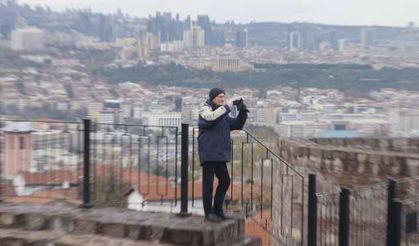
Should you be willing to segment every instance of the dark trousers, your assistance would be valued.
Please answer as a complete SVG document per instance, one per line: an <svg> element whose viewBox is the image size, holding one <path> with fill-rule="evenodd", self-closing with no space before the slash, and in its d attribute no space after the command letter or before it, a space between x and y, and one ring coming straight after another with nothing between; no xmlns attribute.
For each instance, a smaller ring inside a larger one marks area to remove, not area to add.
<svg viewBox="0 0 419 246"><path fill-rule="evenodd" d="M223 205L225 196L230 184L230 178L227 167L226 162L206 162L202 164L203 170L203 202L205 215L212 213L223 213ZM214 204L213 201L213 188L214 174L218 180L218 184L214 198Z"/></svg>

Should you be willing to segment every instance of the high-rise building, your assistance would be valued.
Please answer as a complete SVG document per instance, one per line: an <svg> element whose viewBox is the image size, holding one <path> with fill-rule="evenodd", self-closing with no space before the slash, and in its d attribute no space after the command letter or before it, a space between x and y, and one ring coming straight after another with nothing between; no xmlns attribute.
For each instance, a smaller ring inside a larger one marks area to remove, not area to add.
<svg viewBox="0 0 419 246"><path fill-rule="evenodd" d="M211 26L211 22L209 16L207 15L198 15L197 18L197 25L201 27L205 32L205 45L217 45L215 44L216 42L214 34L213 36L213 31Z"/></svg>
<svg viewBox="0 0 419 246"><path fill-rule="evenodd" d="M148 49L153 50L154 50L158 48L158 40L157 36L153 35L152 33L148 32L147 34L146 32L145 38L146 40L145 41L148 47Z"/></svg>
<svg viewBox="0 0 419 246"><path fill-rule="evenodd" d="M205 45L205 31L199 26L191 26L193 27L189 30L185 30L183 33L183 40L186 48L193 48L204 47Z"/></svg>
<svg viewBox="0 0 419 246"><path fill-rule="evenodd" d="M253 119L256 122L264 122L265 114L264 103L262 101L258 101L256 105L256 108L252 109L255 111L252 113Z"/></svg>
<svg viewBox="0 0 419 246"><path fill-rule="evenodd" d="M120 100L106 100L103 104L103 109L100 113L99 118L99 122L104 123L111 123L115 124L122 123L123 121L122 101Z"/></svg>
<svg viewBox="0 0 419 246"><path fill-rule="evenodd" d="M26 28L18 29L13 31L11 35L11 46L13 50L38 50L43 48L44 46L44 32L41 30L37 28L32 27L28 27Z"/></svg>
<svg viewBox="0 0 419 246"><path fill-rule="evenodd" d="M100 41L105 42L109 42L113 41L113 32L114 32L111 20L104 15L100 15L99 18L98 34L99 36Z"/></svg>
<svg viewBox="0 0 419 246"><path fill-rule="evenodd" d="M183 23L177 19L173 19L171 12L166 12L162 14L158 11L154 17L150 17L147 23L147 32L150 32L156 36L159 44L167 42L171 42L175 40L182 40L182 34L184 27Z"/></svg>
<svg viewBox="0 0 419 246"><path fill-rule="evenodd" d="M289 49L292 50L300 50L301 48L301 33L298 31L291 31L289 35Z"/></svg>
<svg viewBox="0 0 419 246"><path fill-rule="evenodd" d="M203 30L208 31L206 30L210 30L211 26L210 23L210 19L208 15L198 15L197 18L197 22L198 26L200 26Z"/></svg>
<svg viewBox="0 0 419 246"><path fill-rule="evenodd" d="M163 18L167 19L168 20L172 20L172 13L170 12L164 12L163 14Z"/></svg>
<svg viewBox="0 0 419 246"><path fill-rule="evenodd" d="M374 29L370 28L363 28L361 31L361 44L364 49L370 48L370 47L374 45L374 38L375 34Z"/></svg>
<svg viewBox="0 0 419 246"><path fill-rule="evenodd" d="M335 51L337 51L339 49L339 45L337 37L337 35L336 31L331 31L328 36L329 36L328 39L330 40L328 40L331 46L331 48Z"/></svg>
<svg viewBox="0 0 419 246"><path fill-rule="evenodd" d="M149 47L146 42L141 42L141 41L137 43L137 57L139 58L143 58L148 57L149 51Z"/></svg>
<svg viewBox="0 0 419 246"><path fill-rule="evenodd" d="M188 30L192 28L193 24L191 17L190 18L189 14L185 20L185 30Z"/></svg>
<svg viewBox="0 0 419 246"><path fill-rule="evenodd" d="M243 29L236 32L236 46L239 47L247 47L248 45L248 31L247 29Z"/></svg>
<svg viewBox="0 0 419 246"><path fill-rule="evenodd" d="M340 39L338 42L338 51L342 52L345 51L345 50L347 46L348 40L346 39Z"/></svg>
<svg viewBox="0 0 419 246"><path fill-rule="evenodd" d="M210 32L209 33L205 32L206 45L219 46L224 46L225 44L225 30L221 27L212 27Z"/></svg>

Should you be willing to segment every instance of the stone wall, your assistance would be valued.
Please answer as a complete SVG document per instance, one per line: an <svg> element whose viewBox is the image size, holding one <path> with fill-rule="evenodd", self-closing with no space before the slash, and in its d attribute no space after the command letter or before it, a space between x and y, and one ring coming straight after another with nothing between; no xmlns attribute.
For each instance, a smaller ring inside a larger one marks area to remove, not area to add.
<svg viewBox="0 0 419 246"><path fill-rule="evenodd" d="M306 231L302 234L297 225L301 206L301 195L304 194L304 210L307 214L308 173L316 173L317 179L317 192L337 192L341 186L358 186L377 183L384 181L391 177L396 178L419 176L419 151L414 152L418 148L419 140L409 139L314 139L310 140L280 139L277 142L277 148L281 157L289 163L304 176L304 187L298 187L292 192L288 186L290 180L297 181L296 176L290 179L291 173L284 173L283 169L278 167L274 169L273 199L273 222L272 226L275 237L287 236L292 241L291 246L302 238L306 238ZM283 233L291 228L292 232ZM293 226L288 226L292 219Z"/></svg>
<svg viewBox="0 0 419 246"><path fill-rule="evenodd" d="M419 138L314 138L309 140L320 145L346 147L357 148L365 150L384 151L399 152L406 153L419 154Z"/></svg>
<svg viewBox="0 0 419 246"><path fill-rule="evenodd" d="M39 205L29 203L21 204L14 204L2 202L0 206L0 245L53 245L80 246L84 245L97 246L112 246L116 245L127 246L140 246L151 245L156 246L173 245L207 246L261 246L261 239L244 236L245 226L245 220L243 216L217 223L206 221L203 217L194 215L187 217L183 217L170 213L148 212L135 211L124 209L94 207L89 209L80 208L72 204L58 202Z"/></svg>
<svg viewBox="0 0 419 246"><path fill-rule="evenodd" d="M368 176L372 178L377 177L410 177L419 175L419 154L408 153L379 150L374 150L358 148L346 147L337 144L333 145L322 145L307 141L302 141L286 139L280 139L278 143L281 155L285 159L293 165L303 168L312 172L333 173L338 174L345 173L349 175L359 176ZM339 140L322 140L328 143L333 143ZM388 140L385 142L394 142L396 141ZM368 140L363 141L368 143Z"/></svg>

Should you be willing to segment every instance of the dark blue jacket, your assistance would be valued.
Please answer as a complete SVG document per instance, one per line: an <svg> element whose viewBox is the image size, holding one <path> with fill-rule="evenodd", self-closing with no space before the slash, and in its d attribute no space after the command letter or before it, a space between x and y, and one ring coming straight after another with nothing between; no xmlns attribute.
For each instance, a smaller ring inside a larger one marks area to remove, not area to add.
<svg viewBox="0 0 419 246"><path fill-rule="evenodd" d="M231 110L227 105L216 107L209 99L200 110L199 115L198 128L199 126L198 144L199 156L201 164L211 161L215 161L226 162L230 161L231 155L231 142L230 131L243 129L243 127L247 119L247 111L240 111L237 117L233 118L228 115Z"/></svg>

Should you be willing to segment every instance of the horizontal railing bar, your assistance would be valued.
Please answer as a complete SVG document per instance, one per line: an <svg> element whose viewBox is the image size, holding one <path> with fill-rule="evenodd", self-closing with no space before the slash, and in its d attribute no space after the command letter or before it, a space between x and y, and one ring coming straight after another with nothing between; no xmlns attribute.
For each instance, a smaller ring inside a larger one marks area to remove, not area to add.
<svg viewBox="0 0 419 246"><path fill-rule="evenodd" d="M40 123L48 123L65 124L80 124L83 122L79 121L65 121L47 120L31 120L13 119L0 119L0 122L23 122Z"/></svg>
<svg viewBox="0 0 419 246"><path fill-rule="evenodd" d="M388 182L386 181L382 182L376 183L375 184L359 186L355 187L349 187L350 190L355 191L360 191L364 190L373 189L380 187L382 187L383 188L388 186Z"/></svg>
<svg viewBox="0 0 419 246"><path fill-rule="evenodd" d="M285 160L281 157L279 156L275 153L268 147L261 142L254 136L249 132L246 130L242 130L245 132L253 139L263 147L267 149L267 151L277 158L278 159L289 168L293 171L299 176L302 178L304 178L305 177L301 174L292 166Z"/></svg>

